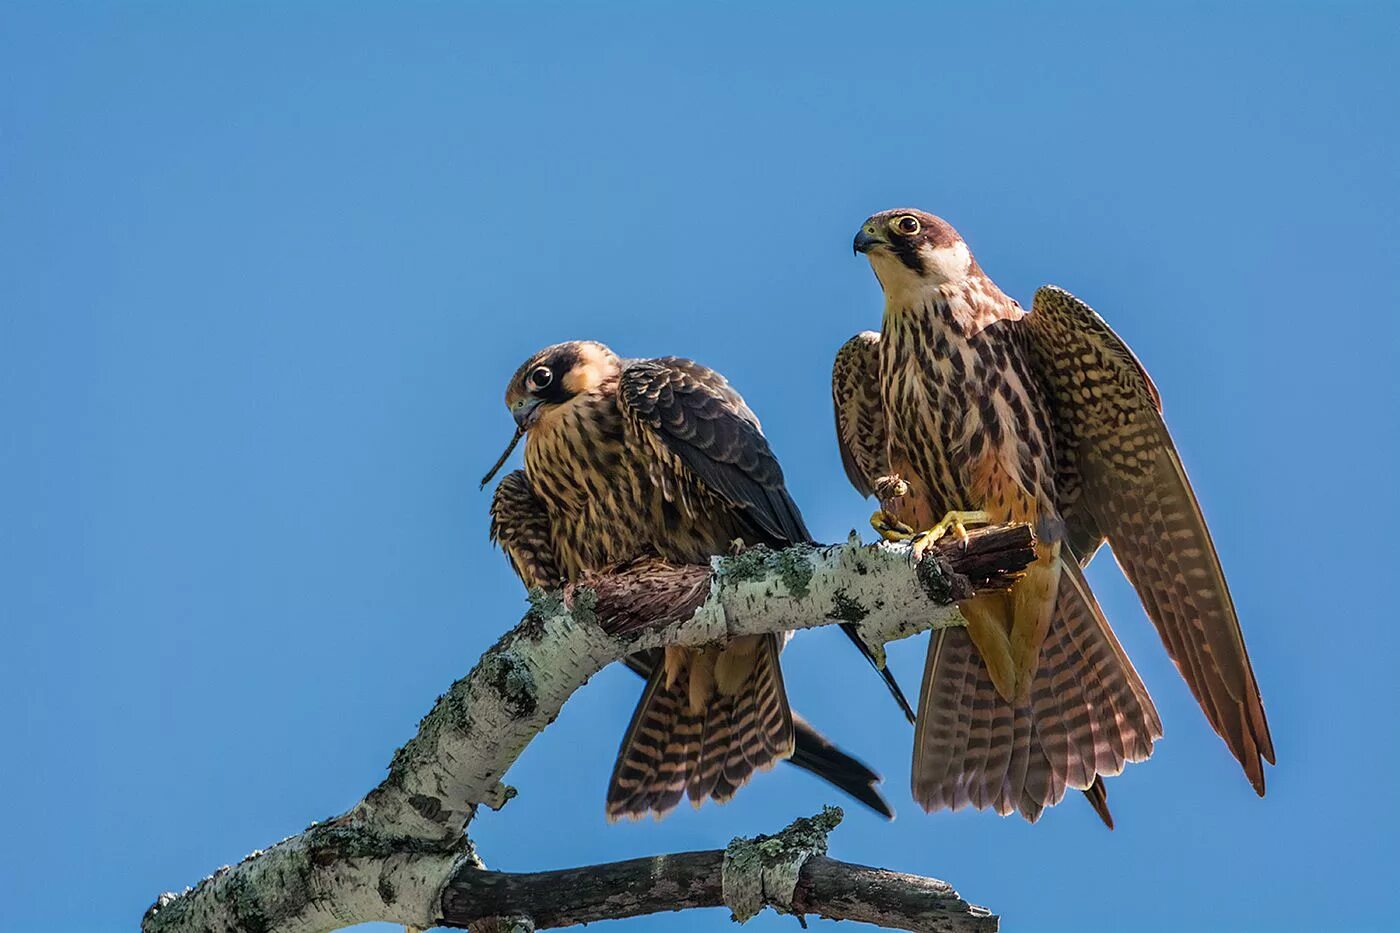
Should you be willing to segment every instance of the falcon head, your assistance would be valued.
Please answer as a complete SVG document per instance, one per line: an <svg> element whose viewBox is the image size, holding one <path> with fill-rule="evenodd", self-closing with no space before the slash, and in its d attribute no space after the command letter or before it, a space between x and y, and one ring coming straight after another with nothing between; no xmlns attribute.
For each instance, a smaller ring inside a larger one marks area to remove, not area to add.
<svg viewBox="0 0 1400 933"><path fill-rule="evenodd" d="M569 403L578 396L595 391L605 383L615 380L621 368L620 360L606 345L592 341L572 341L547 347L532 355L512 375L505 394L505 402L517 425L515 433L507 448L480 484L484 487L501 468L525 433L543 417Z"/></svg>
<svg viewBox="0 0 1400 933"><path fill-rule="evenodd" d="M976 272L977 267L965 242L953 227L937 216L915 209L895 209L878 213L865 220L854 239L853 248L856 253L864 253L887 294L933 286L957 284Z"/></svg>
<svg viewBox="0 0 1400 933"><path fill-rule="evenodd" d="M591 341L571 341L546 347L531 356L516 370L507 387L505 402L521 431L527 430L553 407L565 404L577 396L596 389L603 383L616 376L620 369L619 359L606 345Z"/></svg>

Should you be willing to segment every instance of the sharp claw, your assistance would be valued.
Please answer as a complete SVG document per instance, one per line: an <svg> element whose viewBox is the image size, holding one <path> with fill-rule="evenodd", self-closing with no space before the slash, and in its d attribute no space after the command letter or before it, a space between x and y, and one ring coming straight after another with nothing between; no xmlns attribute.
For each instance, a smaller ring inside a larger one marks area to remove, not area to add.
<svg viewBox="0 0 1400 933"><path fill-rule="evenodd" d="M914 534L913 529L893 517L883 510L878 510L871 515L870 522L875 531L886 541L897 542L909 540Z"/></svg>
<svg viewBox="0 0 1400 933"><path fill-rule="evenodd" d="M990 519L985 511L951 511L932 528L914 537L911 549L911 555L915 562L921 561L929 548L951 531L966 547L969 534L964 522L987 523Z"/></svg>

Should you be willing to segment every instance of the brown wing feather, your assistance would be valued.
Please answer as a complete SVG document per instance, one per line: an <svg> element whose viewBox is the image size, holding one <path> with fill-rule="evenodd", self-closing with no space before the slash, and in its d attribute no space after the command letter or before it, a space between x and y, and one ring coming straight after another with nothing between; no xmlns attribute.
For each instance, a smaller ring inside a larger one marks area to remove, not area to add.
<svg viewBox="0 0 1400 933"><path fill-rule="evenodd" d="M618 392L619 406L640 437L651 445L660 460L668 464L675 478L699 484L743 515L761 535L763 540L750 542L780 546L811 541L799 511L786 489L783 474L754 414L721 375L692 361L676 357L633 362L622 373Z"/></svg>
<svg viewBox="0 0 1400 933"><path fill-rule="evenodd" d="M545 507L534 494L524 471L516 470L503 477L495 488L490 509L490 538L502 548L517 575L528 588L554 588L560 586L564 581L552 543L552 526Z"/></svg>
<svg viewBox="0 0 1400 933"><path fill-rule="evenodd" d="M1276 759L1261 700L1231 597L1204 518L1161 414L1159 394L1132 353L1093 310L1062 289L1048 286L1038 290L1028 324L1036 369L1053 397L1059 474L1065 489L1060 507L1077 554L1106 537L1173 659L1211 723L1240 762L1257 793L1264 794L1263 759L1272 764Z"/></svg>
<svg viewBox="0 0 1400 933"><path fill-rule="evenodd" d="M838 352L833 366L832 387L837 437L844 468L853 486L865 497L874 492L874 479L890 474L886 461L885 422L881 406L879 360L880 334L869 331L855 335Z"/></svg>
<svg viewBox="0 0 1400 933"><path fill-rule="evenodd" d="M630 363L621 377L618 396L622 411L670 474L658 478L683 499L694 485L721 498L759 532L751 542L779 546L812 541L797 507L787 491L781 468L763 434L758 420L740 396L720 374L690 360L670 357ZM845 634L878 672L895 701L912 723L914 713L892 673L878 662L853 625L842 624Z"/></svg>

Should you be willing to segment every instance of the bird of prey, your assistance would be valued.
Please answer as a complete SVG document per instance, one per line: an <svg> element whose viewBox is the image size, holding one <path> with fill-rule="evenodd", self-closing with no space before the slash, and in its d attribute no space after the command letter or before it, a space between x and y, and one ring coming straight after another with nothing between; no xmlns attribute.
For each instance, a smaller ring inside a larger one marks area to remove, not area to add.
<svg viewBox="0 0 1400 933"><path fill-rule="evenodd" d="M1149 756L1162 728L1155 706L1086 584L1082 568L1107 539L1190 689L1260 795L1264 792L1263 761L1275 761L1258 687L1214 546L1162 416L1158 392L1131 351L1088 306L1058 287L1042 287L1028 315L984 274L959 234L940 217L904 208L875 214L861 225L853 249L867 256L886 296L882 333L862 333L841 347L833 372L833 391L840 448L848 476L859 491L879 497L881 508L871 519L887 537L913 537L917 550L966 522L1029 521L1038 532L1037 560L1011 593L975 597L960 605L967 627L942 630L931 640L920 697L912 774L913 797L927 810L968 805L1034 820L1070 788L1086 789L1103 815L1102 777Z"/></svg>
<svg viewBox="0 0 1400 933"><path fill-rule="evenodd" d="M527 588L555 589L567 582L555 556L554 532L549 514L530 486L525 471L515 470L505 475L497 485L491 505L491 537L504 551L513 569ZM826 781L887 818L893 818L893 811L878 789L881 777L861 761L843 752L794 711L794 752L789 762ZM654 649L630 655L624 662L627 667L645 679L649 679L662 660L663 651Z"/></svg>
<svg viewBox="0 0 1400 933"><path fill-rule="evenodd" d="M755 415L721 375L686 359L623 360L599 342L577 341L547 347L530 357L509 380L505 399L518 428L487 482L522 436L526 436L525 477L504 483L493 509L494 530L526 584L576 581L582 574L648 556L681 563L704 563L739 542L778 548L811 540ZM779 660L780 636L747 636L705 649L672 648L633 660L649 680L623 740L606 797L609 819L667 813L685 795L698 806L706 797L725 802L756 772L798 754L797 737L805 735L802 760L826 754L819 734L798 725L788 705ZM822 774L868 784L869 772L851 758L824 755Z"/></svg>

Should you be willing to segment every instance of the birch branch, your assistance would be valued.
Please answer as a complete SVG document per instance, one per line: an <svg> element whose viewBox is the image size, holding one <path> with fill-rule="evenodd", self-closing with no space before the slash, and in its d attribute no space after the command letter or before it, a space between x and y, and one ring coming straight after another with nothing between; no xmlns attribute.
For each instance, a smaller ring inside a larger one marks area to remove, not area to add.
<svg viewBox="0 0 1400 933"><path fill-rule="evenodd" d="M387 920L425 928L445 922L444 900L450 881L484 869L464 832L480 805L498 808L514 794L500 780L536 734L552 722L569 696L606 665L639 650L670 645L699 646L729 637L809 628L834 622L853 622L877 655L888 641L963 622L953 603L978 591L1005 589L1035 557L1027 526L1002 526L977 531L965 542L943 542L915 565L907 547L884 545L799 546L775 552L759 548L703 566L675 566L649 559L588 579L562 593L534 593L525 619L486 652L472 672L452 685L420 724L419 733L395 754L385 780L347 813L228 866L181 894L163 894L142 920L143 932L204 931L215 933L320 933L371 920ZM810 893L819 880L835 891L821 861L802 873Z"/></svg>

